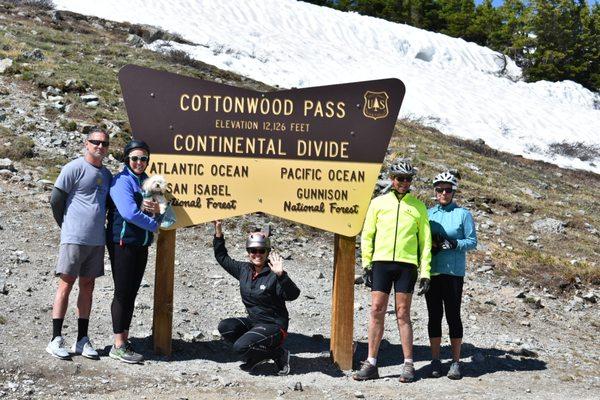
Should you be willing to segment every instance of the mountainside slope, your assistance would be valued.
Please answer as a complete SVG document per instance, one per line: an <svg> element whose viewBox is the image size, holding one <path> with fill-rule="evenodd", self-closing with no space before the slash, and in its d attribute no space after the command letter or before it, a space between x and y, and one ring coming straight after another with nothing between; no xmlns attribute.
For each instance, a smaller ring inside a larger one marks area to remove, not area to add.
<svg viewBox="0 0 600 400"><path fill-rule="evenodd" d="M36 112L26 112L18 107L18 101L5 99L1 104L3 111L3 142L12 143L15 134L33 142L33 147L29 153L19 156L25 166L42 167L47 178L56 175L58 166L77 154L81 134L96 126L107 129L114 138L110 151L118 160L122 145L131 135L117 80L118 70L128 62L256 90L275 90L265 85L190 59L178 51L166 56L136 47L141 37L128 32L157 37L166 33L153 28L111 22L65 12L43 12L5 7L3 11L5 32L0 58L11 58L13 62L4 75L15 77L13 89L26 93L36 108ZM410 157L420 172L413 189L426 202L431 202L432 192L429 185L433 176L444 169L456 168L463 177L459 194L463 202L477 214L483 246L512 275L530 275L539 277L538 266L543 265L548 274L565 276L565 284L577 276L583 281L599 283L598 263L600 236L600 206L596 199L594 189L600 181L598 174L562 169L550 164L532 161L493 150L478 141L466 141L445 136L434 130L406 121L399 121L388 151L387 163L397 155ZM534 227L534 222L549 218L560 220L555 230ZM10 96L10 90L5 87L3 96Z"/></svg>
<svg viewBox="0 0 600 400"><path fill-rule="evenodd" d="M0 60L11 59L13 64L0 76L0 158L11 158L0 162L0 359L0 395L11 398L108 397L214 398L231 397L347 398L359 392L367 397L388 398L401 390L413 398L447 397L530 398L592 398L599 388L600 365L595 333L600 326L598 312L599 284L600 205L594 192L600 181L597 174L568 170L495 151L479 142L462 141L407 121L398 122L385 162L400 154L410 157L419 169L413 192L431 205L431 178L442 169L455 168L463 175L458 200L475 214L480 242L478 250L470 254L464 304L466 378L458 383L426 379L428 351L424 300L416 297L413 311L418 382L400 387L395 378L402 360L395 321L387 317L381 372L387 379L360 385L334 369L328 361L333 238L331 234L261 214L235 218L224 223L229 247L234 257L243 257L242 240L248 228L270 222L275 229L275 244L287 258L286 267L303 291L301 298L290 304L293 375L287 378L240 374L237 363L213 334L220 317L244 313L235 283L215 264L211 247L212 227L208 224L178 231L174 312L174 356L170 361L152 354L151 339L154 269L151 260L136 307L133 332L138 346L149 360L144 367L121 365L105 357L111 342L109 306L113 294L109 266L97 285L90 333L104 356L97 362L76 358L70 364L52 359L43 351L49 336L51 303L56 284L52 273L60 235L48 207L49 190L60 166L80 153L84 134L95 125L108 130L112 137L110 168L117 171L120 147L130 136L116 75L122 65L133 63L257 90L274 90L268 86L187 58L179 52L166 57L138 47L140 38L161 34L157 29L114 23L91 17L0 4ZM356 359L364 357L369 294L363 286L355 286L355 339L359 342ZM77 326L70 310L65 333L72 340ZM301 381L304 392L292 390ZM258 374L271 374L270 365Z"/></svg>

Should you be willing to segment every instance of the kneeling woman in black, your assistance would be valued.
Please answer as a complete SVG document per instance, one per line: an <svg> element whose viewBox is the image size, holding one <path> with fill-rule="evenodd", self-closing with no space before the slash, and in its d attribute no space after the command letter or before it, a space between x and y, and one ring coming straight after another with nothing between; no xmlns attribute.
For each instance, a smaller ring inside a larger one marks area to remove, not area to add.
<svg viewBox="0 0 600 400"><path fill-rule="evenodd" d="M222 221L214 221L215 233L213 243L216 260L228 273L239 281L242 300L248 313L248 317L227 318L220 322L218 328L223 338L233 344L233 350L244 362L240 367L248 372L258 365L273 359L277 366L279 375L287 375L290 370L289 360L290 356L289 351L283 348L283 343L287 335L289 316L285 302L297 299L301 292L284 270L281 256L275 253L270 253L270 239L260 231L250 234L245 243L250 262L236 261L229 257L222 231Z"/></svg>

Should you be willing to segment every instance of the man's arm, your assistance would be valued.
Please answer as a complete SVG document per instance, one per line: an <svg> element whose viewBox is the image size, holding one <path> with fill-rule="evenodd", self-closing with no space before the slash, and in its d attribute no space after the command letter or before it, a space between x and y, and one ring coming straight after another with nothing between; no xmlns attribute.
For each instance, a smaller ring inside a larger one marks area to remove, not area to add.
<svg viewBox="0 0 600 400"><path fill-rule="evenodd" d="M51 207L53 214L53 216L59 227L63 227L62 226L68 195L68 193L54 186L51 193L50 202Z"/></svg>

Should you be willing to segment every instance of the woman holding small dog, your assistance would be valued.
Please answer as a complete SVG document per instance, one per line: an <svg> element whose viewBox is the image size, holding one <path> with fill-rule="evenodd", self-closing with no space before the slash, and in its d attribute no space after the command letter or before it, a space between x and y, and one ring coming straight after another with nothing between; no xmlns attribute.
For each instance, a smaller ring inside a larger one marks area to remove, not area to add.
<svg viewBox="0 0 600 400"><path fill-rule="evenodd" d="M160 222L160 208L158 202L143 198L142 184L149 177L144 173L149 163L150 151L149 147L144 141L132 140L125 146L123 157L125 166L122 171L113 178L110 190L110 200L108 205L107 246L110 258L115 289L111 309L114 337L114 344L109 354L110 357L128 363L141 363L144 357L134 351L129 340L129 331L133 314L135 300L145 271L148 257L148 248L153 239L153 232L157 232Z"/></svg>
<svg viewBox="0 0 600 400"><path fill-rule="evenodd" d="M290 352L282 347L287 334L289 316L285 302L297 299L301 292L284 270L282 257L271 250L270 240L267 234L260 232L251 233L246 240L246 249L249 261L236 261L229 257L225 244L221 220L214 221L215 235L213 241L215 259L232 276L239 281L241 297L249 317L226 318L219 323L218 329L222 337L233 345L233 351L245 362L239 367L246 371L250 371L256 366L270 360L275 361L278 375L287 375L290 371Z"/></svg>

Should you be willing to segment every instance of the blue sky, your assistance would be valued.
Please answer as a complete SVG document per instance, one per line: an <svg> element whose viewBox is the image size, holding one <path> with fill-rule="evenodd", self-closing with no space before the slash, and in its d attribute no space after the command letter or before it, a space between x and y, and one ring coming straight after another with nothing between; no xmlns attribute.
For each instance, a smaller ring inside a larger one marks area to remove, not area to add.
<svg viewBox="0 0 600 400"><path fill-rule="evenodd" d="M493 2L494 6L498 6L502 4L503 2L503 0L493 0ZM588 0L589 5L590 4L594 4L600 2L600 0ZM482 0L475 0L475 3L478 4L482 3L484 1Z"/></svg>

